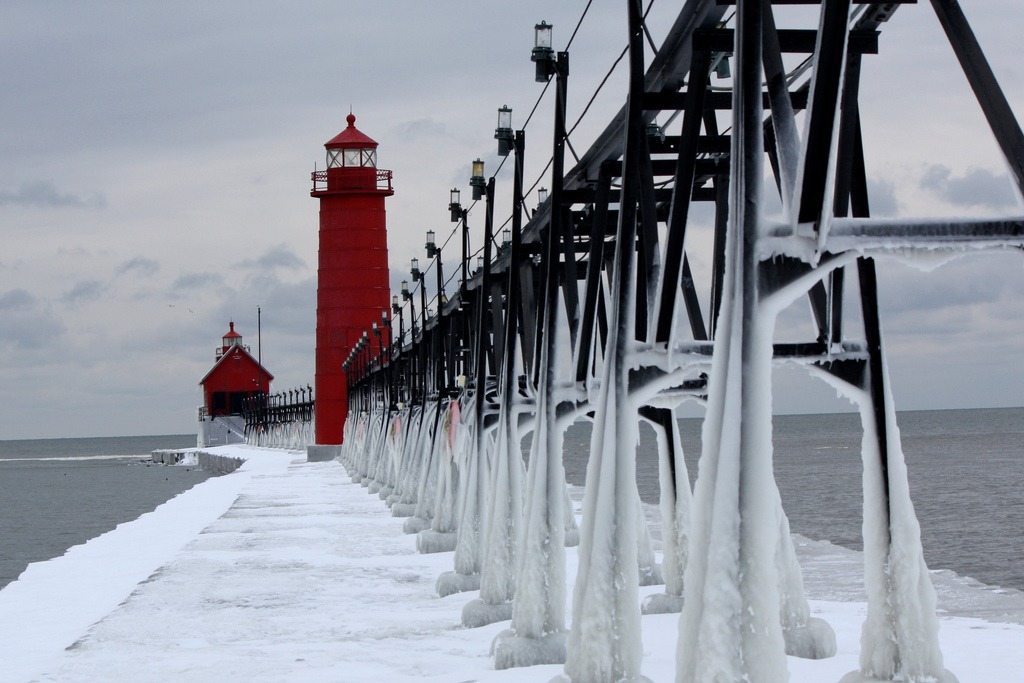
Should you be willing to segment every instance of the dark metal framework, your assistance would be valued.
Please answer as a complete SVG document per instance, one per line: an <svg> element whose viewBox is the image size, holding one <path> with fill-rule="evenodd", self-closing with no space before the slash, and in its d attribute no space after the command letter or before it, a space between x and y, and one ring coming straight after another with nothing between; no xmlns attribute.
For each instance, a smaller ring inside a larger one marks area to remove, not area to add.
<svg viewBox="0 0 1024 683"><path fill-rule="evenodd" d="M629 90L626 103L572 168L563 171L569 54L557 53L551 197L522 225L524 131L515 133L511 239L508 246L494 247L494 177L486 184L483 268L471 275L464 229L461 285L428 321L423 300L410 342L372 353L348 368L354 416L365 410L386 415L406 405L460 396L475 413L479 437L498 422L501 403L550 404L557 419L593 416L596 386L625 377L621 390L639 410L627 419L650 421L671 437L672 404L707 397L712 356L721 337L723 296L742 299L742 320L753 320L767 304L807 298L812 337L770 344L776 362L799 363L867 396L888 507L892 405L887 391L874 256L899 250L974 250L1024 247L1024 218L941 220L871 219L858 102L861 59L878 52L880 30L898 7L915 1L869 2L858 0L744 0L738 3L739 25L732 29L725 20L737 3L724 0L686 1L665 40L645 68L643 31L631 32ZM1020 189L1024 193L1024 137L956 0L930 0ZM777 5L820 5L818 30L776 27ZM762 164L766 157L787 219L770 225L760 207ZM699 253L691 238L695 202L713 207L713 236L708 253ZM711 86L715 68L732 57L737 61L731 90ZM742 358L759 354L758 339L743 332ZM682 117L678 134L653 124L658 117ZM694 281L694 257L711 268L706 281ZM639 3L627 0L634 22L641 22ZM807 57L809 69L793 69L794 55ZM843 307L847 298L859 300L859 311ZM863 330L863 338L850 338L850 329ZM604 371L613 363L623 374Z"/></svg>

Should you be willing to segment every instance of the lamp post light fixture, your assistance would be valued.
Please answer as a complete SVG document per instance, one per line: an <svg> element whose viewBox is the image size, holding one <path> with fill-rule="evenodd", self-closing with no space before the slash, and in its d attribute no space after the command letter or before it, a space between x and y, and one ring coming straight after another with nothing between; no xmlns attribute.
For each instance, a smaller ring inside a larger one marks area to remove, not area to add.
<svg viewBox="0 0 1024 683"><path fill-rule="evenodd" d="M506 228L503 232L502 245L503 248L507 248L511 243L511 230Z"/></svg>
<svg viewBox="0 0 1024 683"><path fill-rule="evenodd" d="M535 45L531 53L531 59L536 65L535 78L536 82L547 82L555 72L555 58L552 46L552 30L553 26L542 20L539 24L535 25Z"/></svg>
<svg viewBox="0 0 1024 683"><path fill-rule="evenodd" d="M512 148L514 139L511 120L512 109L506 106L498 109L498 124L496 128L494 136L498 141L498 156L507 157Z"/></svg>
<svg viewBox="0 0 1024 683"><path fill-rule="evenodd" d="M460 190L454 187L450 192L450 201L449 205L450 215L450 222L457 223L462 217L462 209L460 201Z"/></svg>
<svg viewBox="0 0 1024 683"><path fill-rule="evenodd" d="M482 256L478 256L477 260L476 269L478 270L482 270L484 265L484 260Z"/></svg>
<svg viewBox="0 0 1024 683"><path fill-rule="evenodd" d="M474 200L479 200L483 198L485 187L484 170L485 162L478 158L472 162L472 174L470 180L470 186L472 187L473 197Z"/></svg>
<svg viewBox="0 0 1024 683"><path fill-rule="evenodd" d="M428 230L426 233L426 240L425 247L428 258L432 258L440 251L436 245L436 238L434 230Z"/></svg>
<svg viewBox="0 0 1024 683"><path fill-rule="evenodd" d="M399 330L398 345L397 347L400 351L402 347L404 336L404 313L399 301L398 296L395 294L392 298L392 316L397 315L399 316Z"/></svg>
<svg viewBox="0 0 1024 683"><path fill-rule="evenodd" d="M403 280L401 283L401 294L404 301L408 301L410 298L409 284L407 280Z"/></svg>
<svg viewBox="0 0 1024 683"><path fill-rule="evenodd" d="M411 267L410 269L412 277L414 281L420 280L421 272L419 267L419 263L418 258L411 258Z"/></svg>
<svg viewBox="0 0 1024 683"><path fill-rule="evenodd" d="M538 208L542 205L547 201L548 197L548 189L543 187L538 189L537 194Z"/></svg>

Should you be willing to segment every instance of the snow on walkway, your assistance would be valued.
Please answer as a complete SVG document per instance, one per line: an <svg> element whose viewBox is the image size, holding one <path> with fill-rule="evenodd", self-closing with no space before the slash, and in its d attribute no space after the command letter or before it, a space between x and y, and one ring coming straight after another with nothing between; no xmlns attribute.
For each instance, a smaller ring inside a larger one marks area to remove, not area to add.
<svg viewBox="0 0 1024 683"><path fill-rule="evenodd" d="M433 588L437 575L452 568L452 554L419 555L413 537L402 533L402 520L391 517L381 500L350 480L338 462L304 463L304 454L226 446L215 451L243 454L250 460L236 473L208 480L150 513L49 562L35 564L0 593L0 681L424 681L513 683L550 680L562 667L550 666L495 672L487 649L507 623L471 630L460 628L461 608L475 593L438 598ZM966 617L943 618L940 635L948 667L963 683L1019 680L1024 667L1024 597L965 587L961 580L942 576L939 591L949 612L1010 618L1018 623L994 623ZM834 681L855 668L865 606L858 587L861 555L825 543L798 543L814 614L831 622L839 640L839 655L825 661L788 660L792 681ZM673 680L677 614L643 617L644 673L656 682ZM568 552L570 588L576 565L575 548ZM641 589L642 596L661 588Z"/></svg>

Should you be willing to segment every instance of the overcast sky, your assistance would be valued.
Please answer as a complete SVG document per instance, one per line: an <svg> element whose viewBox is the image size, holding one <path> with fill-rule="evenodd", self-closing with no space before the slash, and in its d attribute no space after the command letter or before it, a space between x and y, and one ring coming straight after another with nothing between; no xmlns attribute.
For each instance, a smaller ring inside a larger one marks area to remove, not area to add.
<svg viewBox="0 0 1024 683"><path fill-rule="evenodd" d="M263 313L263 357L278 390L312 383L318 206L309 195L311 170L323 167L323 143L343 129L350 106L362 131L379 142L379 166L394 170L395 195L387 203L392 281L405 277L410 256L421 257L425 230L448 236L447 193L451 186L467 189L470 161L480 156L495 170L495 109L507 103L518 129L540 93L529 58L534 23L544 18L555 25L555 48L563 48L585 5L584 0L493 2L61 2L14 0L0 7L0 439L193 432L200 396L197 383L211 366L215 347L231 319L255 352L257 306ZM901 9L883 31L880 55L866 57L861 99L874 213L893 216L1006 215L1023 213L1003 163L930 8L925 2ZM1023 405L1024 392L1024 262L1019 252L965 258L929 271L891 260L880 264L883 315L897 405L901 409ZM574 121L625 43L625 2L596 2L572 45L569 118ZM1018 0L963 3L1018 117L1024 114L1024 74L1018 41L1024 8ZM782 371L775 400L777 412L816 412L847 408L827 387L793 371ZM622 76L617 71L571 140L581 154L624 99ZM527 127L527 183L537 179L551 152L550 96ZM655 0L651 31L659 42L680 3ZM470 217L477 245L484 220L479 208ZM510 193L510 168L498 175L499 195ZM455 246L445 251L446 263L455 264Z"/></svg>

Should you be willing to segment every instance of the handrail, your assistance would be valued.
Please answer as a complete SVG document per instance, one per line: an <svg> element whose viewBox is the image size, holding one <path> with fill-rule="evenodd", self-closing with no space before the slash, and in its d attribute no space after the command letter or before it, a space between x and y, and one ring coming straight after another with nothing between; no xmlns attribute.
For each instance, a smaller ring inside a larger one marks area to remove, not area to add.
<svg viewBox="0 0 1024 683"><path fill-rule="evenodd" d="M393 191L392 181L393 177L393 171L386 169L376 169L376 190L381 191ZM316 170L311 173L312 188L311 192L320 192L328 189L328 170Z"/></svg>

